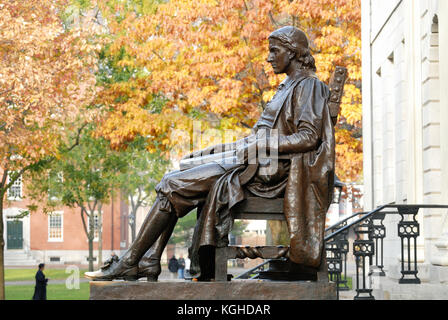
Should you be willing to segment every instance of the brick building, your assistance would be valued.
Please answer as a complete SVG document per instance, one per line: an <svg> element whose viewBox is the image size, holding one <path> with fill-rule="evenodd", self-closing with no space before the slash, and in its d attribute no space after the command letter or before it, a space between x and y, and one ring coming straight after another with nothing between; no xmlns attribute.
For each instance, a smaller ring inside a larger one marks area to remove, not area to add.
<svg viewBox="0 0 448 320"><path fill-rule="evenodd" d="M22 213L30 203L23 194L24 190L22 181L20 178L8 191L3 210L4 235L5 243L5 266L22 265L35 265L42 262L49 264L88 264L88 243L81 217L81 209L77 208L62 207L49 214L38 211L22 217ZM103 260L110 256L112 251L118 254L129 246L128 209L126 203L116 196L114 201L102 206L102 218ZM97 258L98 239L94 243L94 257Z"/></svg>

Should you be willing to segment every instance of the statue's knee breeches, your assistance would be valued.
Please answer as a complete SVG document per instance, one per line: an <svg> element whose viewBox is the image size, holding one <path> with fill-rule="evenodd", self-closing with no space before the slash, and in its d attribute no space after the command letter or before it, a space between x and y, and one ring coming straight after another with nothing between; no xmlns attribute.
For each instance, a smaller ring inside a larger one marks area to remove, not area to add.
<svg viewBox="0 0 448 320"><path fill-rule="evenodd" d="M182 217L201 204L205 202L208 193L215 182L225 171L222 167L215 163L209 163L184 171L176 171L166 174L155 188L158 198L161 203L163 210L170 211L174 211L178 217Z"/></svg>

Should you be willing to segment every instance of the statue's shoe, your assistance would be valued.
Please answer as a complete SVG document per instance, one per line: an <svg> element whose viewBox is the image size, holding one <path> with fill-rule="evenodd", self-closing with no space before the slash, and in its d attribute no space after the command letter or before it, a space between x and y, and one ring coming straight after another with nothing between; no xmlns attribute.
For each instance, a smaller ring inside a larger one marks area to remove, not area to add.
<svg viewBox="0 0 448 320"><path fill-rule="evenodd" d="M158 279L158 277L161 273L161 268L160 259L152 258L147 259L143 258L139 261L138 268L138 278L147 277L147 281L156 282Z"/></svg>
<svg viewBox="0 0 448 320"><path fill-rule="evenodd" d="M110 261L106 264L99 270L91 272L85 272L85 277L91 280L96 281L110 281L116 279L122 279L132 281L138 280L138 266L130 266L126 265L123 261Z"/></svg>

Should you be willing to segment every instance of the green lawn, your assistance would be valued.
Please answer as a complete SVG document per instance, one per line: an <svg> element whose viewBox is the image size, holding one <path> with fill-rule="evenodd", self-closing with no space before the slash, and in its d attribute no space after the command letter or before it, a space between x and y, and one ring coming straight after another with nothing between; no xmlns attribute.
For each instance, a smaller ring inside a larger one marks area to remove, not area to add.
<svg viewBox="0 0 448 320"><path fill-rule="evenodd" d="M37 269L5 269L5 281L19 281L34 280ZM44 273L47 278L51 280L66 279L70 276L70 273L65 273L65 269L44 269ZM84 269L80 269L80 274L79 272L80 277L88 270Z"/></svg>
<svg viewBox="0 0 448 320"><path fill-rule="evenodd" d="M347 285L350 289L351 291L353 288L352 279L353 278L349 277L345 280L347 280Z"/></svg>
<svg viewBox="0 0 448 320"><path fill-rule="evenodd" d="M85 283L80 283L80 289L67 289L65 284L48 284L47 289L47 300L89 300L89 283ZM11 285L5 287L6 295L6 300L31 300L34 292L34 285Z"/></svg>
<svg viewBox="0 0 448 320"><path fill-rule="evenodd" d="M65 273L66 268L56 269L51 268L43 270L46 278L50 279L47 288L47 300L85 300L89 299L89 283L80 283L80 289L67 289L65 283L59 284L52 284L51 280L65 280L73 273ZM7 285L5 289L6 293L6 300L29 300L32 298L34 291L34 284L28 285ZM5 269L5 281L34 281L37 269ZM86 269L79 269L79 276L82 277Z"/></svg>

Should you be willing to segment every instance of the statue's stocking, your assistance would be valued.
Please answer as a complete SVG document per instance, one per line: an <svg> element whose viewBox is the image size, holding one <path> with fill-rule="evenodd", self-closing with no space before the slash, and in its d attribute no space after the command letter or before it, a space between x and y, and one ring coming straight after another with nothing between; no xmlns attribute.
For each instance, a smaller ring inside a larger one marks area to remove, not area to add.
<svg viewBox="0 0 448 320"><path fill-rule="evenodd" d="M170 238L178 219L176 215L172 214L168 225L157 240L151 247L144 255L140 260L138 264L138 271L139 277L146 276L148 279L148 281L156 281L161 272L161 268L160 263L161 256Z"/></svg>
<svg viewBox="0 0 448 320"><path fill-rule="evenodd" d="M161 208L161 201L157 198L150 211L143 223L135 240L120 260L124 262L128 265L137 265L140 260L147 251L152 247L163 232L173 224L173 220L178 220L174 212L168 212L160 210Z"/></svg>

